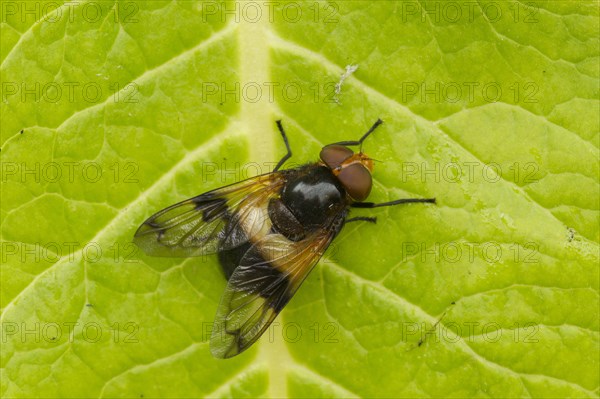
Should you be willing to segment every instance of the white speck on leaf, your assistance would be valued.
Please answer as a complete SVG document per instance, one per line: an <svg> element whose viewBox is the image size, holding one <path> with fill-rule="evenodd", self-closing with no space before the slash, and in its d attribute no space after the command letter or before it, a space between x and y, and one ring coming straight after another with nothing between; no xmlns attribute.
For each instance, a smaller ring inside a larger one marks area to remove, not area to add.
<svg viewBox="0 0 600 399"><path fill-rule="evenodd" d="M339 97L341 93L341 89L344 82L348 77L358 69L358 65L347 65L345 69L345 71L341 76L339 81L338 82L335 86L335 92L334 99L336 103L340 104Z"/></svg>

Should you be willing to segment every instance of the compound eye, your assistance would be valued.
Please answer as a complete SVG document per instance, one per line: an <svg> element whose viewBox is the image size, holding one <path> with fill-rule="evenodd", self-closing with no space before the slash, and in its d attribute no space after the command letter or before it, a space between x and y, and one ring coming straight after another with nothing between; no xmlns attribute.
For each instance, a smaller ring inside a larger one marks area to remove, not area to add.
<svg viewBox="0 0 600 399"><path fill-rule="evenodd" d="M352 164L343 168L337 176L351 198L356 201L363 201L369 196L372 185L372 179L371 174L365 166L357 163L358 164Z"/></svg>
<svg viewBox="0 0 600 399"><path fill-rule="evenodd" d="M334 169L340 166L342 163L344 161L354 154L352 150L342 145L334 144L323 147L320 153L320 158L330 169Z"/></svg>

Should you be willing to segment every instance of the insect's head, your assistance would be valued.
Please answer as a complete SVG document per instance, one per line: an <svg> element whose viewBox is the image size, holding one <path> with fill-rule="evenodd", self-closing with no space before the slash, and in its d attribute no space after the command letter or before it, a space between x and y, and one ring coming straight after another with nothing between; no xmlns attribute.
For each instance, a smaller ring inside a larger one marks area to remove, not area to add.
<svg viewBox="0 0 600 399"><path fill-rule="evenodd" d="M377 127L384 122L379 118L368 131L357 141L347 141L331 144L323 147L320 153L320 158L323 163L332 170L334 174L340 181L349 196L355 201L363 201L369 196L372 186L372 180L371 173L373 169L373 159L362 152L362 147L363 141L373 133ZM347 146L359 146L359 150L357 154Z"/></svg>
<svg viewBox="0 0 600 399"><path fill-rule="evenodd" d="M322 148L320 154L320 158L323 163L332 170L333 174L338 178L348 194L354 201L363 201L369 196L372 186L372 180L371 173L373 169L373 160L361 151L356 153L346 146L339 144L331 144Z"/></svg>

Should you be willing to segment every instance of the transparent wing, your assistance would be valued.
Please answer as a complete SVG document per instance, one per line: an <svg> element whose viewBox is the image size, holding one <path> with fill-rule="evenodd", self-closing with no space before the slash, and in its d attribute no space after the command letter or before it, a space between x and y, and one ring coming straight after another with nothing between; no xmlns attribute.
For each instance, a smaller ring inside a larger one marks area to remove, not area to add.
<svg viewBox="0 0 600 399"><path fill-rule="evenodd" d="M270 199L278 194L285 181L283 173L271 173L253 178L208 192L163 209L149 218L138 228L133 240L146 254L154 256L177 257L199 256L217 252L221 250L234 248L248 241L249 237L267 231L270 226L264 225L268 218L266 211ZM238 228L243 223L243 229Z"/></svg>
<svg viewBox="0 0 600 399"><path fill-rule="evenodd" d="M228 358L236 355L245 350L260 338L278 314L289 301L321 257L333 239L341 229L345 215L341 214L331 224L328 228L319 231L299 242L293 242L278 234L269 234L249 248L229 280L216 314L210 345L213 356L219 358Z"/></svg>

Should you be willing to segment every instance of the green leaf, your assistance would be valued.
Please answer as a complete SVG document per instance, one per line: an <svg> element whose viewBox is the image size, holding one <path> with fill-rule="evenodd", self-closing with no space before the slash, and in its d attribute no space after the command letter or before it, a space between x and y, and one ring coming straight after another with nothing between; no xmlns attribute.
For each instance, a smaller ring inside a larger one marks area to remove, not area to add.
<svg viewBox="0 0 600 399"><path fill-rule="evenodd" d="M361 1L276 3L165 1L137 2L2 2L0 78L2 82L1 168L1 392L3 397L427 397L599 397L599 345L599 21L596 1L500 2L377 2ZM380 116L385 122L363 147L376 160L371 201L384 201L404 197L437 197L437 205L410 205L353 212L378 217L378 224L349 223L268 333L249 351L225 362L211 358L207 334L225 283L215 257L187 259L150 258L130 244L135 229L157 209L268 169L285 153L273 121L282 119L294 151L288 166L315 160L322 144L358 138ZM336 85L351 64L359 67L347 75L336 94Z"/></svg>

